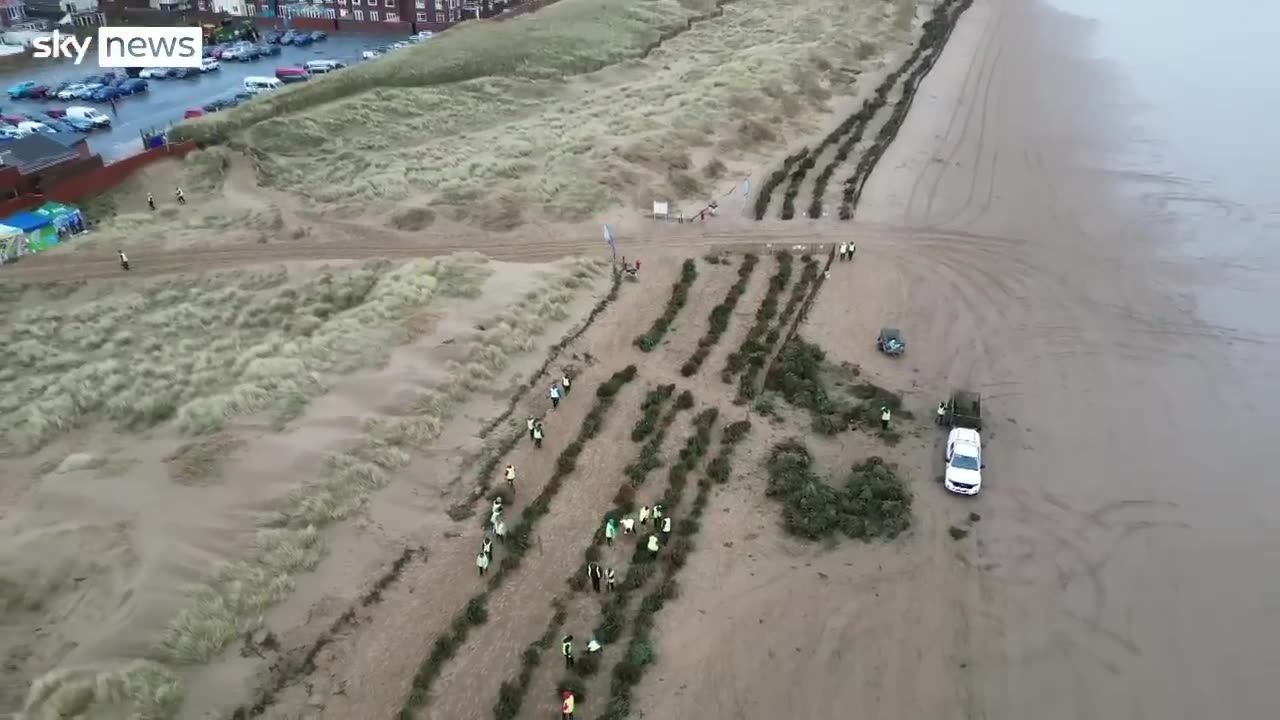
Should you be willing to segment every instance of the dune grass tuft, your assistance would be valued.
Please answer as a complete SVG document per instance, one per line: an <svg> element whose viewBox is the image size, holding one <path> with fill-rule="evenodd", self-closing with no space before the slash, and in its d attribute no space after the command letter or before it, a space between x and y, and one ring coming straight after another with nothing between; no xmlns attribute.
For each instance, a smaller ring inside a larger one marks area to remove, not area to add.
<svg viewBox="0 0 1280 720"><path fill-rule="evenodd" d="M67 718L132 718L136 720L166 720L176 715L185 696L181 680L171 671L156 662L138 660L116 670L54 670L35 680L29 690L23 715L30 720L63 720Z"/></svg>
<svg viewBox="0 0 1280 720"><path fill-rule="evenodd" d="M75 305L50 304L24 308L6 315L0 338L15 364L0 376L0 442L8 452L29 453L84 423L106 419L125 429L144 429L174 418L180 430L194 435L219 431L234 417L262 413L282 424L301 412L308 400L324 390L327 377L384 361L391 346L408 339L406 320L438 296L474 296L492 270L480 257L467 255L398 264L374 260L358 267L324 271L293 283L286 276L273 283L271 274L224 274L151 282L135 292L122 293ZM19 367L39 367L41 372L16 372Z"/></svg>

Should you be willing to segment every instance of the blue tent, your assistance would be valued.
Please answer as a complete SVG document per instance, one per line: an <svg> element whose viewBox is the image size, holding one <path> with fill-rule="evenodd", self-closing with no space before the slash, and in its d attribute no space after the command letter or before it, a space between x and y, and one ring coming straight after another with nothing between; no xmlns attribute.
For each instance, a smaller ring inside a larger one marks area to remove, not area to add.
<svg viewBox="0 0 1280 720"><path fill-rule="evenodd" d="M51 224L51 219L39 214L24 211L16 213L6 218L0 219L0 225L3 225L16 228L25 233L47 226Z"/></svg>

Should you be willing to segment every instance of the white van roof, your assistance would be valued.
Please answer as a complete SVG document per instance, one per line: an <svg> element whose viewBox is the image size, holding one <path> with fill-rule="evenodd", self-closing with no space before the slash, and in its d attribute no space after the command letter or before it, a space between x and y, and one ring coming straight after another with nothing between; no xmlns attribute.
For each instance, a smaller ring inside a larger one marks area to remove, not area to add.
<svg viewBox="0 0 1280 720"><path fill-rule="evenodd" d="M252 76L244 78L244 84L284 84L278 79L273 77L255 76Z"/></svg>

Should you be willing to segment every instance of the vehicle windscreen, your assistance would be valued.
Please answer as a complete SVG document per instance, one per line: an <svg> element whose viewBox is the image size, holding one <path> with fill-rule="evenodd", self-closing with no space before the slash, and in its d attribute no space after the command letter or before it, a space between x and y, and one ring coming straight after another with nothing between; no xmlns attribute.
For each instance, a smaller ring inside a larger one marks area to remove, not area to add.
<svg viewBox="0 0 1280 720"><path fill-rule="evenodd" d="M964 470L970 470L975 471L979 470L979 463L977 457L965 455L958 452L953 454L950 465L954 468Z"/></svg>

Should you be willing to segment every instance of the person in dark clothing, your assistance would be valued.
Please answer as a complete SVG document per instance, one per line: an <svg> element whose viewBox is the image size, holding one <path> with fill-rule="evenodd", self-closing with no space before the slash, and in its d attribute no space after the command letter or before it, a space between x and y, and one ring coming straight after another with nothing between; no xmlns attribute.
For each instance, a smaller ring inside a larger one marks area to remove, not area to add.
<svg viewBox="0 0 1280 720"><path fill-rule="evenodd" d="M571 668L574 666L573 645L573 635L566 635L562 640L562 653L565 659L565 664L566 668Z"/></svg>
<svg viewBox="0 0 1280 720"><path fill-rule="evenodd" d="M151 193L147 193L147 202L150 210L153 211L156 209L154 197Z"/></svg>
<svg viewBox="0 0 1280 720"><path fill-rule="evenodd" d="M180 205L185 205L186 201L185 199L185 195L180 186L175 189L175 194L177 201Z"/></svg>
<svg viewBox="0 0 1280 720"><path fill-rule="evenodd" d="M602 570L598 563L593 562L588 565L588 572L594 592L600 593L602 576L603 576Z"/></svg>

